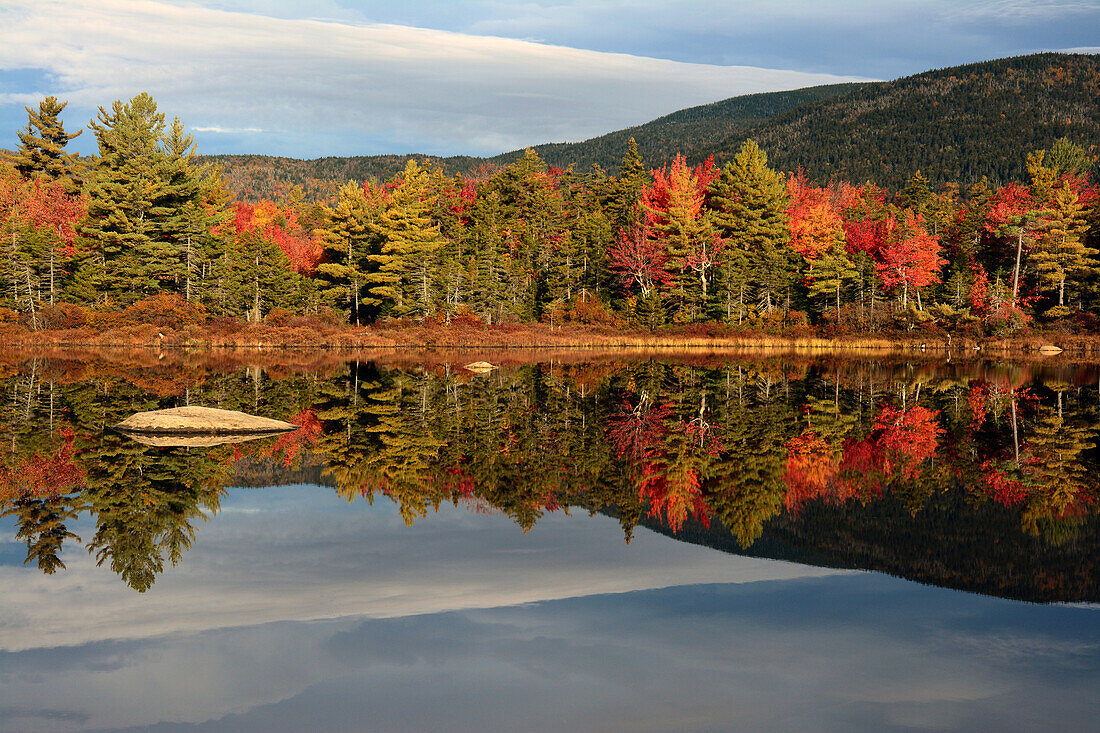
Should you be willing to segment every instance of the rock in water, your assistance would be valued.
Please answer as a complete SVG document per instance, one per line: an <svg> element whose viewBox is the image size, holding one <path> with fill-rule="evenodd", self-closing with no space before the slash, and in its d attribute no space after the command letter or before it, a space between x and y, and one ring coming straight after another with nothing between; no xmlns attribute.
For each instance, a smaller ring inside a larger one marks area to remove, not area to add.
<svg viewBox="0 0 1100 733"><path fill-rule="evenodd" d="M136 413L113 427L120 432L168 435L195 435L277 433L297 430L299 426L277 420L251 415L237 411L195 406L183 407Z"/></svg>
<svg viewBox="0 0 1100 733"><path fill-rule="evenodd" d="M1039 350L1040 354L1045 355L1055 355L1063 352L1063 350L1059 347L1052 345L1042 345Z"/></svg>
<svg viewBox="0 0 1100 733"><path fill-rule="evenodd" d="M488 372L498 368L498 367L490 363L481 361L468 364L463 367L467 370L474 372Z"/></svg>

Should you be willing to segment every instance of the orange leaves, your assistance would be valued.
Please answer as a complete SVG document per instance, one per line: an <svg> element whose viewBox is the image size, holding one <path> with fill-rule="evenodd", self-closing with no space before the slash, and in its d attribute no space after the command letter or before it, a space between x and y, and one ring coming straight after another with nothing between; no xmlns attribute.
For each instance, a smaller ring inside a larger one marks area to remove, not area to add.
<svg viewBox="0 0 1100 733"><path fill-rule="evenodd" d="M919 478L923 464L934 456L944 431L937 422L937 412L918 406L903 410L884 405L876 418L870 434L861 440L849 439L844 441L842 449L828 442L809 429L788 442L788 455L784 477L788 490L784 502L788 509L795 511L808 500L819 498L840 502L855 497L867 498L882 491L896 481L909 481Z"/></svg>
<svg viewBox="0 0 1100 733"><path fill-rule="evenodd" d="M688 166L683 155L678 154L672 164L652 171L653 183L644 188L641 195L641 204L645 213L644 222L646 229L655 232L664 232L674 227L681 228L698 220L701 215L707 187L719 175L712 158L694 168Z"/></svg>
<svg viewBox="0 0 1100 733"><path fill-rule="evenodd" d="M1031 192L1028 188L1016 183L1012 183L997 190L990 201L990 206L984 226L987 231L992 233L1005 226L1012 223L1013 218L1021 216L1036 207Z"/></svg>
<svg viewBox="0 0 1100 733"><path fill-rule="evenodd" d="M940 271L947 261L939 256L941 249L940 241L924 229L921 217L906 209L904 219L900 224L894 216L888 216L884 223L886 238L881 248L876 267L884 285L890 288L901 286L919 288L940 281Z"/></svg>
<svg viewBox="0 0 1100 733"><path fill-rule="evenodd" d="M663 521L674 531L679 531L689 517L699 519L704 525L709 526L710 511L704 501L701 487L703 471L709 457L716 455L724 449L700 424L681 421L672 424L672 408L667 404L652 405L645 400L633 409L624 402L618 415L609 420L608 437L619 458L624 458L641 470L637 487L639 499L649 504L649 516Z"/></svg>
<svg viewBox="0 0 1100 733"><path fill-rule="evenodd" d="M836 486L835 480L838 474L840 461L837 452L827 441L808 430L792 439L788 444L788 458L783 479L788 488L784 501L787 510L796 511L807 500L828 495ZM841 498L834 494L832 498Z"/></svg>
<svg viewBox="0 0 1100 733"><path fill-rule="evenodd" d="M943 430L936 421L937 412L918 406L903 411L889 406L884 406L874 424L874 434L881 452L883 472L888 476L899 475L908 480L917 478L920 465L935 454Z"/></svg>
<svg viewBox="0 0 1100 733"><path fill-rule="evenodd" d="M70 432L65 437L63 444L51 454L44 457L36 453L13 466L0 466L0 501L10 501L23 496L57 496L69 493L81 487L86 477L84 470L73 462L75 454L73 443L73 436Z"/></svg>
<svg viewBox="0 0 1100 733"><path fill-rule="evenodd" d="M289 208L281 208L272 201L266 200L254 205L238 201L235 206L233 225L237 234L257 232L265 239L276 244L288 257L295 273L310 274L314 272L322 257L323 247L320 237L314 236L304 230L298 221L297 212Z"/></svg>
<svg viewBox="0 0 1100 733"><path fill-rule="evenodd" d="M24 180L13 171L0 179L0 222L5 222L13 226L28 226L48 229L65 247L72 248L76 237L75 225L86 215L87 199L84 195L67 195L62 181L37 178Z"/></svg>
<svg viewBox="0 0 1100 733"><path fill-rule="evenodd" d="M788 183L790 201L788 205L788 225L791 236L790 247L808 261L816 260L842 240L844 236L843 220L832 200L832 192L809 185L803 173L790 176Z"/></svg>
<svg viewBox="0 0 1100 733"><path fill-rule="evenodd" d="M688 517L698 517L705 525L709 525L709 512L702 498L699 475L696 469L678 461L658 460L645 464L642 479L638 486L639 496L642 500L648 500L650 506L649 513L651 517L663 520L674 532L678 532Z"/></svg>

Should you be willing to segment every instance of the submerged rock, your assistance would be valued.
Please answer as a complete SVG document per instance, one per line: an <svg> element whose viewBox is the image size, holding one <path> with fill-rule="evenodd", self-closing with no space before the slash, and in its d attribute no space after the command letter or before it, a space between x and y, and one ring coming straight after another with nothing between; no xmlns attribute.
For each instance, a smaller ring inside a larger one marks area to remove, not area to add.
<svg viewBox="0 0 1100 733"><path fill-rule="evenodd" d="M236 411L196 406L183 407L137 413L114 426L119 432L161 435L245 435L261 433L273 434L297 430L299 426L289 423Z"/></svg>

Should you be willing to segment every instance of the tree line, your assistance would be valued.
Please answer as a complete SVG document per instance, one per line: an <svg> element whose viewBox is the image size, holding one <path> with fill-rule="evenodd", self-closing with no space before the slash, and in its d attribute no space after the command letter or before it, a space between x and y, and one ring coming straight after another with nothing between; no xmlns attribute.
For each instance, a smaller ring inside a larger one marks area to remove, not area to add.
<svg viewBox="0 0 1100 733"><path fill-rule="evenodd" d="M778 360L705 366L653 363L531 364L475 378L443 368L406 370L359 362L335 365L331 373L265 374L257 367L221 373L148 366L130 372L116 363L73 379L58 362L33 364L0 384L8 398L0 406L0 512L12 519L29 561L48 573L64 568L63 546L77 541L141 591L190 547L200 520L217 513L222 496L251 466L316 467L315 477L350 502L386 497L409 525L449 504L506 515L525 531L555 511L608 512L618 519L628 542L639 523L689 537L707 527L746 549L777 524L792 532L822 512L883 533L895 573L927 572L929 537L973 533L972 545L935 546L935 558L967 574L978 556L991 558L992 587L1003 577L1078 599L1095 601L1095 584L1079 585L1096 561L1097 502L1096 483L1097 396L1092 375L1055 373L1038 380L1026 369L938 377L876 363L851 363L825 368L801 361ZM151 448L107 428L133 412L191 402L278 416L302 427L273 439L200 450ZM1017 571L1058 546L1068 553L1055 587L1051 577ZM815 557L825 545L853 544L833 523L802 545ZM90 513L95 530L78 539L74 527L79 514ZM295 481L273 470L261 485Z"/></svg>
<svg viewBox="0 0 1100 733"><path fill-rule="evenodd" d="M799 171L777 172L751 139L720 169L710 159L692 167L682 155L656 170L647 168L632 140L614 176L597 166L584 171L551 168L531 150L512 164L453 175L413 160L389 180L350 181L322 200L307 200L300 190L254 204L233 199L218 168L197 161L194 141L178 118L168 122L148 93L102 108L88 127L97 142L97 154L84 160L64 150L70 138L59 116L66 105L51 96L29 111L18 150L0 173L0 232L5 246L0 272L0 308L38 329L43 311L72 307L117 308L166 292L201 307L210 316L261 320L274 309L343 319L360 325L393 318L476 318L489 325L536 321L642 327L705 322L758 330L812 325L837 333L923 328L1011 335L1038 321L1080 331L1096 331L1100 312L1099 187L1090 180L1091 153L1066 139L1026 155L1027 179L993 188L984 179L964 191L954 184L934 186L917 170L899 191L841 181L818 187Z"/></svg>

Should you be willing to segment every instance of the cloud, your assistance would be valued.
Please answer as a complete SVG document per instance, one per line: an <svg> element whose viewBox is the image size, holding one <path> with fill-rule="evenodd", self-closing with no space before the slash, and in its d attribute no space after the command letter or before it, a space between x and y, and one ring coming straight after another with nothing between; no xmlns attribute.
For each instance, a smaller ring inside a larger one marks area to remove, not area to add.
<svg viewBox="0 0 1100 733"><path fill-rule="evenodd" d="M195 544L177 567L168 567L146 595L136 593L78 544L65 552L66 570L50 577L24 565L1 565L0 651L152 637L171 632L198 631L288 620L303 621L357 614L380 618L514 604L597 593L614 593L688 583L741 582L835 574L840 571L767 560L731 556L641 530L628 546L615 519L546 515L526 537L508 517L471 515L465 510L447 507L407 528L390 501L350 506L327 487L298 487L232 492L211 522L200 526ZM86 523L71 530L86 540L96 533Z"/></svg>
<svg viewBox="0 0 1100 733"><path fill-rule="evenodd" d="M1047 728L1054 719L1066 730L1087 728L1095 719L1093 700L1099 673L1097 648L1081 641L1096 638L1097 621L1085 611L1012 602L927 587L878 574L861 573L835 577L679 587L402 618L368 619L352 617L304 623L258 624L198 633L174 633L124 644L110 642L0 656L5 675L2 691L14 704L2 707L5 729L19 730L20 715L52 707L71 721L97 727L132 726L160 731L435 730L800 730L1022 730ZM1061 656L1077 642L1074 660Z"/></svg>
<svg viewBox="0 0 1100 733"><path fill-rule="evenodd" d="M71 109L87 110L148 90L166 111L198 129L243 130L259 128L271 133L264 143L316 155L413 151L491 153L542 142L581 139L650 119L680 108L750 92L786 89L856 78L753 67L698 64L389 24L369 24L276 17L138 0L105 0L95 3L54 0L17 0L0 12L6 36L0 50L0 69L44 68L57 87L49 91L72 101Z"/></svg>

